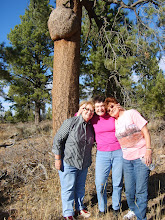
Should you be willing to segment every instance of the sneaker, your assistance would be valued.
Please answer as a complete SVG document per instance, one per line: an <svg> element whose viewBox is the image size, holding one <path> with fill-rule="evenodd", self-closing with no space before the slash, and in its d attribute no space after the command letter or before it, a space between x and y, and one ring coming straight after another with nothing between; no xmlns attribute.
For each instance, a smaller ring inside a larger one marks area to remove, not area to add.
<svg viewBox="0 0 165 220"><path fill-rule="evenodd" d="M89 218L91 214L90 212L84 209L79 211L79 215L85 218Z"/></svg>
<svg viewBox="0 0 165 220"><path fill-rule="evenodd" d="M131 211L127 211L129 212L122 218L125 219L130 219L134 217L135 215L135 213L134 212L130 210Z"/></svg>
<svg viewBox="0 0 165 220"><path fill-rule="evenodd" d="M69 217L64 217L64 219L69 220L74 220L76 219L72 216L67 216Z"/></svg>

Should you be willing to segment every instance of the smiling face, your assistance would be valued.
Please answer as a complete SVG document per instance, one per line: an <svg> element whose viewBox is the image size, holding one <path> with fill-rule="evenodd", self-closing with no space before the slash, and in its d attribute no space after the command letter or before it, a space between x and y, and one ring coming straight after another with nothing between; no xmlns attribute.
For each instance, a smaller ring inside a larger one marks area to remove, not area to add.
<svg viewBox="0 0 165 220"><path fill-rule="evenodd" d="M96 102L95 105L95 113L100 116L106 115L105 114L106 111L105 104L104 102Z"/></svg>
<svg viewBox="0 0 165 220"><path fill-rule="evenodd" d="M92 104L87 104L83 110L82 115L83 119L87 122L93 117L94 113L94 108Z"/></svg>
<svg viewBox="0 0 165 220"><path fill-rule="evenodd" d="M111 117L113 117L117 119L119 116L119 111L120 113L119 106L118 105L112 102L109 102L107 107L107 111Z"/></svg>

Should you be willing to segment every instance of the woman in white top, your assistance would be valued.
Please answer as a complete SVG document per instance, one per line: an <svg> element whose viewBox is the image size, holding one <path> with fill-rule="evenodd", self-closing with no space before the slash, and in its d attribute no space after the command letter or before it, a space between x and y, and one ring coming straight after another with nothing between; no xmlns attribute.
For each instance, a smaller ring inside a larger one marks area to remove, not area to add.
<svg viewBox="0 0 165 220"><path fill-rule="evenodd" d="M146 213L148 198L148 180L150 171L148 166L151 164L152 160L151 153L152 155L150 136L147 126L147 121L141 116L139 112L133 109L129 110L119 109L118 105L118 101L114 98L108 98L104 101L107 107L107 110L110 115L115 118L115 130L116 136L120 144L123 151L123 159L124 177L127 202L129 207L131 211L129 211L125 218L132 218L135 214L138 220L146 220Z"/></svg>

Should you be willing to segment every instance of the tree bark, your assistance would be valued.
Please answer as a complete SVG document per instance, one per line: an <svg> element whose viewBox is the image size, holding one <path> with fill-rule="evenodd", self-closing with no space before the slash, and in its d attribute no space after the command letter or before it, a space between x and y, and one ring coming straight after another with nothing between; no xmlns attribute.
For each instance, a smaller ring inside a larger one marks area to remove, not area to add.
<svg viewBox="0 0 165 220"><path fill-rule="evenodd" d="M40 121L40 103L36 102L35 103L35 124L38 125Z"/></svg>
<svg viewBox="0 0 165 220"><path fill-rule="evenodd" d="M80 58L80 45L81 23L81 18L82 12L81 5L79 0L73 0L73 10L79 18L79 30L72 36L68 39L63 39L54 41L54 55L53 74L53 78L52 101L52 106L53 128L53 137L61 125L64 120L68 118L73 116L78 109L79 97L79 80ZM63 1L57 0L56 3L56 7L62 5Z"/></svg>

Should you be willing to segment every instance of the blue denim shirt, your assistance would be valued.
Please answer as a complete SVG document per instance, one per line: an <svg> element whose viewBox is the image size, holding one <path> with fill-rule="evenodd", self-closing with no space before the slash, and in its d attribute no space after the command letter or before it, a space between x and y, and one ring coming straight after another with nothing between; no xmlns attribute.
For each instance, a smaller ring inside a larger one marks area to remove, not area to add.
<svg viewBox="0 0 165 220"><path fill-rule="evenodd" d="M86 123L81 115L79 116L73 117L64 121L62 125L55 135L53 143L53 147L52 152L57 155L61 155L66 163L77 168L81 170L86 168L90 166L92 161L91 160L91 150L94 143L94 130L92 125L90 122Z"/></svg>

